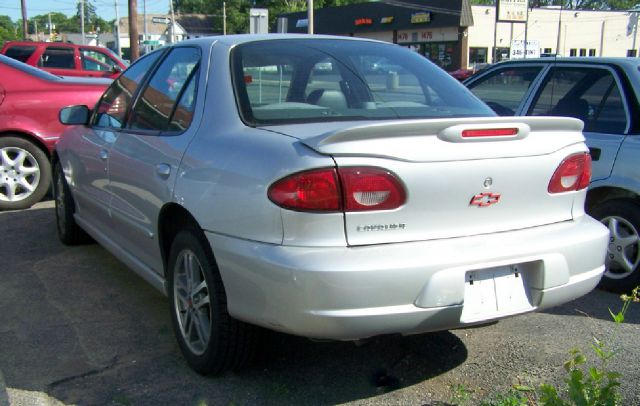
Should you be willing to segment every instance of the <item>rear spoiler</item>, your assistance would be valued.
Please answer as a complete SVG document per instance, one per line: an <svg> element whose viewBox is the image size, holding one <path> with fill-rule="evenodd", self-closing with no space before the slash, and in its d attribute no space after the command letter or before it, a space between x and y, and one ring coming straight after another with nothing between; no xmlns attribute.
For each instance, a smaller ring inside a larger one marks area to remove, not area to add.
<svg viewBox="0 0 640 406"><path fill-rule="evenodd" d="M574 133L575 137L568 140L565 135L561 140L551 137L546 141L548 147L543 149L548 152L551 143L558 142L557 149L564 147L567 143L584 142L584 136L582 135L583 121L574 118L537 116L535 117L487 117L408 120L396 121L378 121L367 124L358 124L300 140L306 145L319 152L333 154L367 152L361 149L366 144L377 144L376 151L379 155L384 145L391 145L398 141L406 142L413 138L422 139L426 136L436 138L447 143L468 143L472 144L501 141L520 140L525 139L532 132ZM464 136L468 130L473 131L480 130L478 135ZM512 132L504 131L489 132L493 130L516 130ZM536 154L532 149L531 153Z"/></svg>

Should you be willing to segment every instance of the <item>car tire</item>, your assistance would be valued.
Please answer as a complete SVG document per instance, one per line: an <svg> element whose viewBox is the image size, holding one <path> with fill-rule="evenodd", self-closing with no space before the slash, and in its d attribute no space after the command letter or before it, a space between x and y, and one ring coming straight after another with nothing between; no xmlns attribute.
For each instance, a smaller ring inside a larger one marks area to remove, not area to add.
<svg viewBox="0 0 640 406"><path fill-rule="evenodd" d="M639 268L640 262L640 205L629 200L618 199L605 202L595 207L590 214L610 229L610 238L606 261L606 270L599 286L603 289L619 293L629 292L640 284L640 272Z"/></svg>
<svg viewBox="0 0 640 406"><path fill-rule="evenodd" d="M75 209L75 204L61 166L60 162L56 162L53 171L53 191L55 207L56 221L56 226L59 238L62 243L66 245L76 245L93 241L91 237L81 228L77 224L74 217Z"/></svg>
<svg viewBox="0 0 640 406"><path fill-rule="evenodd" d="M21 138L10 137L0 137L0 210L18 210L28 208L42 199L47 192L51 182L51 167L48 157L44 151L29 141Z"/></svg>
<svg viewBox="0 0 640 406"><path fill-rule="evenodd" d="M180 231L172 243L167 275L167 284L170 312L175 335L182 352L190 367L200 374L218 375L227 371L237 369L245 365L253 356L255 345L255 327L235 319L228 314L226 293L209 243L199 230Z"/></svg>

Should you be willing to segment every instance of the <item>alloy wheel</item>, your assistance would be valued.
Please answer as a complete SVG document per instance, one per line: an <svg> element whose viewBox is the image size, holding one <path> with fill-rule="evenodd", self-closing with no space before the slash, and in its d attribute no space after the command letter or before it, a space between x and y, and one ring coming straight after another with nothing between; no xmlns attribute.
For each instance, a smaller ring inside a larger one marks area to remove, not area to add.
<svg viewBox="0 0 640 406"><path fill-rule="evenodd" d="M606 261L606 268L605 277L613 279L622 279L632 274L640 262L640 237L635 227L628 221L622 217L614 216L607 216L600 221L609 228L610 233L610 237Z"/></svg>
<svg viewBox="0 0 640 406"><path fill-rule="evenodd" d="M201 264L198 258L191 250L185 249L179 255L175 264L173 284L174 300L174 308L181 334L190 351L196 355L202 355L208 347L211 327L211 310L209 290Z"/></svg>
<svg viewBox="0 0 640 406"><path fill-rule="evenodd" d="M5 147L0 149L0 200L4 201L13 202L19 201L25 199L34 193L40 181L40 168L36 159L30 152L24 149L16 147Z"/></svg>

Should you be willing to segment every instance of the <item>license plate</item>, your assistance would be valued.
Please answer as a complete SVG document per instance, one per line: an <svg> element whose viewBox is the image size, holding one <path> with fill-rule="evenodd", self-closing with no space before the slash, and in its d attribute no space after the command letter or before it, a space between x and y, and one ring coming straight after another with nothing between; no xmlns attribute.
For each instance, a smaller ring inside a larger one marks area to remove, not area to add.
<svg viewBox="0 0 640 406"><path fill-rule="evenodd" d="M525 312L533 309L528 296L525 281L517 265L506 266L472 271L468 271L465 276L465 283L464 304L460 322L469 322L485 320L507 315Z"/></svg>

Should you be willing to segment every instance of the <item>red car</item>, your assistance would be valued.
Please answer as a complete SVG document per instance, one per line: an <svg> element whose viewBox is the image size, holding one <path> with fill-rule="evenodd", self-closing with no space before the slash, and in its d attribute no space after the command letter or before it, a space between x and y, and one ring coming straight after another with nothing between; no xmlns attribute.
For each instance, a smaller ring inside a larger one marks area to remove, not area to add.
<svg viewBox="0 0 640 406"><path fill-rule="evenodd" d="M28 208L42 198L48 190L51 178L50 157L54 145L65 127L60 123L58 117L60 109L69 105L86 105L92 108L112 80L96 78L61 78L0 54L0 210Z"/></svg>
<svg viewBox="0 0 640 406"><path fill-rule="evenodd" d="M17 60L57 75L68 76L106 77L113 78L117 77L126 67L125 63L106 47L90 46L58 42L10 41L5 43L0 53Z"/></svg>

